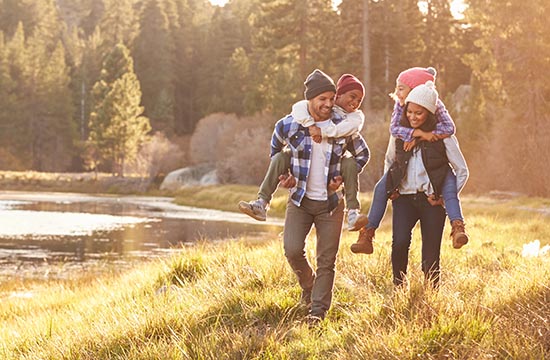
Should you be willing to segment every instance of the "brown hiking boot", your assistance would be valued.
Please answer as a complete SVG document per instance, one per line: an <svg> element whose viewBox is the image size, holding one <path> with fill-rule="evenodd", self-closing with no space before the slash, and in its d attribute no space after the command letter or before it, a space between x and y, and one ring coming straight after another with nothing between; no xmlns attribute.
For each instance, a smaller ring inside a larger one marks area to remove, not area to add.
<svg viewBox="0 0 550 360"><path fill-rule="evenodd" d="M465 230L465 225L463 221L459 220L452 220L451 223L452 228L450 237L451 236L453 244L453 248L458 249L467 244L469 240L469 237Z"/></svg>
<svg viewBox="0 0 550 360"><path fill-rule="evenodd" d="M375 233L376 228L360 228L358 239L356 243L352 244L350 248L353 253L357 253L372 254L373 252L373 240Z"/></svg>

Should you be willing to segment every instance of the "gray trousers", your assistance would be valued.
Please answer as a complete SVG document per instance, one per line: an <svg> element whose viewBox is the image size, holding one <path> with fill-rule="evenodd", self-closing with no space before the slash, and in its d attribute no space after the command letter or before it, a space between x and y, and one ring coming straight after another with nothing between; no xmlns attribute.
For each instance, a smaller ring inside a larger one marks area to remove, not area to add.
<svg viewBox="0 0 550 360"><path fill-rule="evenodd" d="M330 215L327 209L327 201L316 201L304 198L299 208L290 201L287 205L284 230L284 247L285 255L292 269L297 276L300 286L306 290L312 290L312 301L311 314L324 317L331 305L335 273L335 266L339 245L344 213L344 205L342 201ZM311 231L312 225L315 225L317 235L316 254L317 271L314 271L306 257L305 248L307 235Z"/></svg>

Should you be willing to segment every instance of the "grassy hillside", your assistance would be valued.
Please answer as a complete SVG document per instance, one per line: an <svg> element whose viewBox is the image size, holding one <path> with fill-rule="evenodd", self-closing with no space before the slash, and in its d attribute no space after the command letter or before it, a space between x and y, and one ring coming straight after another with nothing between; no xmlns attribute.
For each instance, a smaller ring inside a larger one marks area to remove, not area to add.
<svg viewBox="0 0 550 360"><path fill-rule="evenodd" d="M0 287L0 358L5 359L444 359L550 359L550 256L522 257L522 245L538 238L542 244L550 244L550 227L544 211L550 207L549 200L535 199L504 200L467 197L464 202L471 242L461 250L452 249L447 225L442 253L442 286L437 292L424 288L420 268L420 243L417 229L411 251L409 287L396 290L391 281L389 216L378 232L373 255L354 255L348 250L356 235L344 230L338 263L333 307L319 328L311 329L301 321L306 311L297 304L300 290L283 255L281 239L274 234L263 239L242 238L224 242L204 242L185 248L171 259L154 261L120 274L80 277L57 283L39 282L29 283L13 281ZM209 198L210 205L233 204L223 194L235 192L221 188L218 196ZM242 188L244 200L254 195L254 189ZM308 254L313 259L313 247L309 241ZM183 196L192 201L191 193Z"/></svg>

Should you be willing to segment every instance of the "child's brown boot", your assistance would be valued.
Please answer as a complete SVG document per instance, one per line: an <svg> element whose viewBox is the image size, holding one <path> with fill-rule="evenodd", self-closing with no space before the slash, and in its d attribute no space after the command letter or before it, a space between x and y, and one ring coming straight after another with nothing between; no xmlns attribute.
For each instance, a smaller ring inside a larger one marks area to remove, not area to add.
<svg viewBox="0 0 550 360"><path fill-rule="evenodd" d="M451 231L451 235L454 249L459 249L463 246L467 244L469 240L469 237L465 230L465 223L461 220L455 220L451 221L452 230Z"/></svg>
<svg viewBox="0 0 550 360"><path fill-rule="evenodd" d="M352 244L350 248L353 253L357 253L372 254L373 252L373 240L375 233L376 228L366 228L362 227L359 233L358 239L356 243Z"/></svg>

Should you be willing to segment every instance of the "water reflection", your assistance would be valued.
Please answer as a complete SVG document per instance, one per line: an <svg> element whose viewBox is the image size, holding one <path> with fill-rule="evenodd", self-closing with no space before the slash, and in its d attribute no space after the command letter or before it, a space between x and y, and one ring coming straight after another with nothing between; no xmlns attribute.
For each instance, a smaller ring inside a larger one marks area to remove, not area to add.
<svg viewBox="0 0 550 360"><path fill-rule="evenodd" d="M155 257L179 249L186 244L195 242L200 239L211 240L221 240L245 235L276 236L281 230L281 226L225 221L219 221L220 216L216 216L217 221L189 219L190 215L171 206L168 211L157 204L147 205L147 198L132 202L127 199L105 199L97 197L66 197L59 195L60 199L52 201L23 200L19 198L15 200L0 198L0 272L15 272L26 266L36 267L56 263L83 263L93 261L114 261Z"/></svg>

